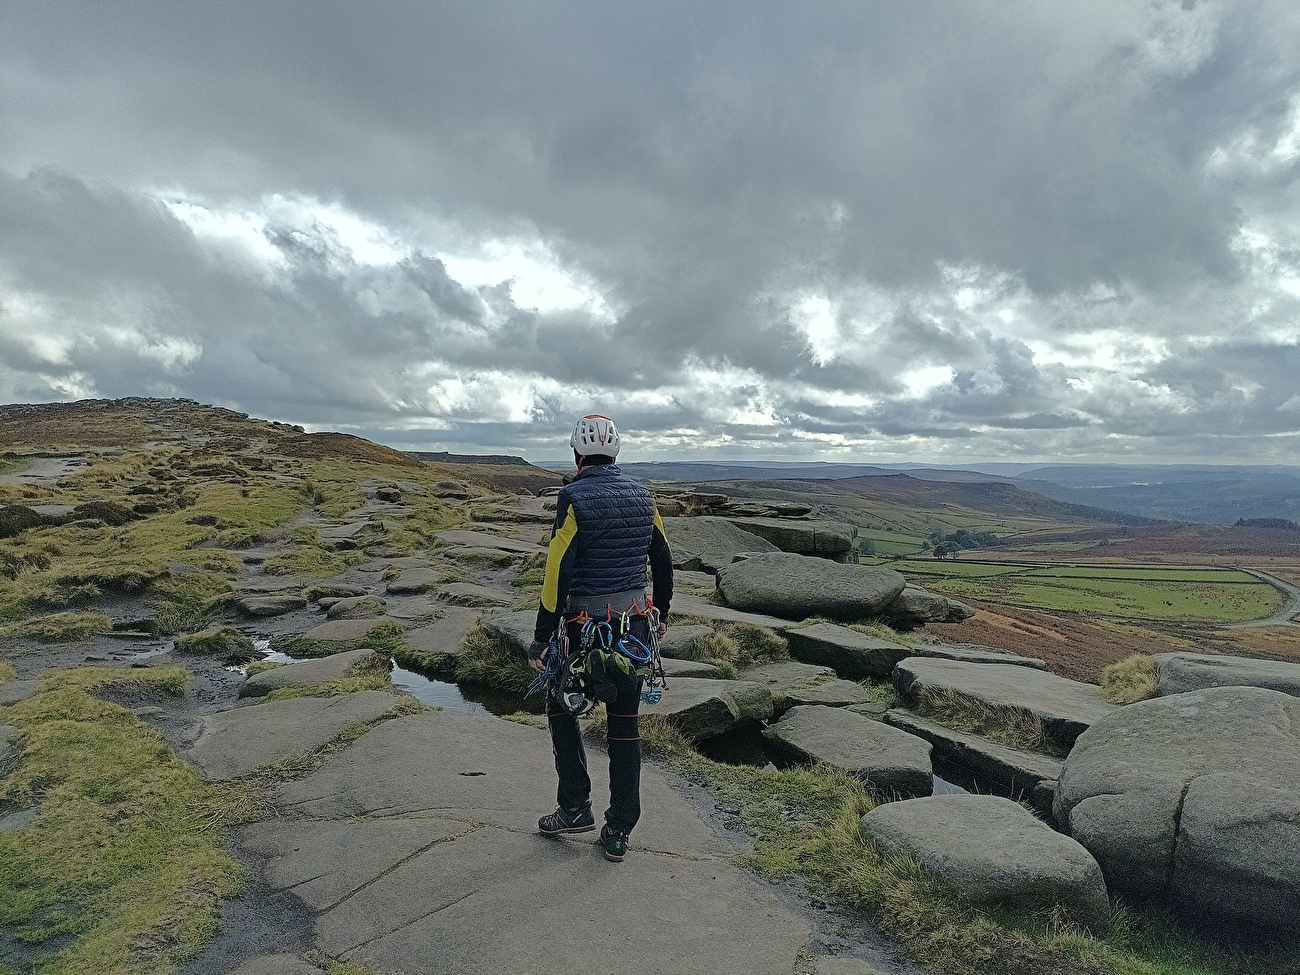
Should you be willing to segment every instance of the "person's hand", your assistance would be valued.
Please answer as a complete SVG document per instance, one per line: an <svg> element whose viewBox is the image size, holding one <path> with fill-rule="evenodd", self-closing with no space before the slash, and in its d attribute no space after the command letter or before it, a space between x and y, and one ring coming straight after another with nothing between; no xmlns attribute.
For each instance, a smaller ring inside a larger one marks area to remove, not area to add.
<svg viewBox="0 0 1300 975"><path fill-rule="evenodd" d="M543 672L545 668L544 660L549 649L549 645L533 639L529 647L527 655L530 668L539 673Z"/></svg>
<svg viewBox="0 0 1300 975"><path fill-rule="evenodd" d="M658 622L656 629L657 635L660 639L664 636L668 627L667 621L661 618Z"/></svg>

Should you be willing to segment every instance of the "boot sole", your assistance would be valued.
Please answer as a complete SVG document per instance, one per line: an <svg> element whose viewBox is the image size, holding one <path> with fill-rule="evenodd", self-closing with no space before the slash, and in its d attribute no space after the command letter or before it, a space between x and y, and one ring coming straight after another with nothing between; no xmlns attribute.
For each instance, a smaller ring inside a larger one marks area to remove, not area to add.
<svg viewBox="0 0 1300 975"><path fill-rule="evenodd" d="M566 834L575 834L593 831L596 827L594 823L589 825L577 826L548 831L539 828L539 834L546 836L552 836Z"/></svg>
<svg viewBox="0 0 1300 975"><path fill-rule="evenodd" d="M606 850L602 850L604 856L607 861L618 863L623 862L625 856L613 854Z"/></svg>

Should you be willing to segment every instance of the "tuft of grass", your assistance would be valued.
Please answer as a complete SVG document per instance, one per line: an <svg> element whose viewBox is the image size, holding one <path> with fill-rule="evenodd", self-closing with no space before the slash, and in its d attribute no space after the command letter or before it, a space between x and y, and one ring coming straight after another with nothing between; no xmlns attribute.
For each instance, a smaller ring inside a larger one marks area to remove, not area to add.
<svg viewBox="0 0 1300 975"><path fill-rule="evenodd" d="M1144 654L1134 654L1103 669L1101 688L1103 696L1111 703L1122 705L1134 703L1157 696L1158 686L1155 662L1151 657Z"/></svg>
<svg viewBox="0 0 1300 975"><path fill-rule="evenodd" d="M1069 752L1069 746L1053 738L1041 718L1016 707L994 707L950 690L936 691L925 689L918 696L916 711L950 728L971 733L1017 748L1063 757Z"/></svg>
<svg viewBox="0 0 1300 975"><path fill-rule="evenodd" d="M527 557L514 577L511 583L514 587L522 589L540 589L544 581L546 557L543 553Z"/></svg>
<svg viewBox="0 0 1300 975"><path fill-rule="evenodd" d="M44 675L41 693L8 709L4 720L21 728L25 745L17 768L5 781L0 806L40 808L34 822L18 832L0 833L0 924L25 957L24 970L75 975L171 975L221 928L217 903L245 890L246 871L223 850L222 830L263 814L268 805L260 790L246 783L210 785L173 753L159 733L119 705L92 696L88 690L131 681L166 682L168 668L138 670L83 668Z"/></svg>
<svg viewBox="0 0 1300 975"><path fill-rule="evenodd" d="M251 662L246 669L246 676L250 676L278 668L284 666L283 663L265 660Z"/></svg>
<svg viewBox="0 0 1300 975"><path fill-rule="evenodd" d="M12 664L6 661L0 661L0 685L16 678L17 674L15 669Z"/></svg>
<svg viewBox="0 0 1300 975"><path fill-rule="evenodd" d="M252 660L255 655L253 641L234 627L226 625L178 637L175 643L175 649L177 653L188 655L217 656L231 662L243 662Z"/></svg>
<svg viewBox="0 0 1300 975"><path fill-rule="evenodd" d="M391 675L391 662L388 656L379 653L375 653L352 664L343 676L311 685L277 688L266 695L266 700L272 701L298 697L335 697L366 690L392 691Z"/></svg>
<svg viewBox="0 0 1300 975"><path fill-rule="evenodd" d="M268 558L263 564L263 570L266 574L275 576L292 575L325 577L338 574L362 561L364 555L358 551L330 551L318 546L307 546L296 547Z"/></svg>
<svg viewBox="0 0 1300 975"><path fill-rule="evenodd" d="M92 612L65 612L25 620L0 629L0 638L26 638L48 643L76 642L111 631L113 621L104 614Z"/></svg>
<svg viewBox="0 0 1300 975"><path fill-rule="evenodd" d="M713 665L723 679L735 679L739 671L758 664L790 659L786 639L766 628L742 622L717 622L702 620L698 621L714 628L708 637L692 641L680 650L684 658ZM695 622L693 618L674 619L675 624Z"/></svg>
<svg viewBox="0 0 1300 975"><path fill-rule="evenodd" d="M493 687L520 692L525 691L536 675L517 651L502 639L490 633L480 625L475 625L466 635L463 642L463 650L456 662L455 677L458 682Z"/></svg>

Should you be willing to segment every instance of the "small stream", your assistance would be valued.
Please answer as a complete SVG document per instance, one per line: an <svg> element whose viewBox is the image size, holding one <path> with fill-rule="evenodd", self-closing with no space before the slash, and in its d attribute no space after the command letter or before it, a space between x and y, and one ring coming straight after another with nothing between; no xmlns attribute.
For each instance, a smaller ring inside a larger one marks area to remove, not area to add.
<svg viewBox="0 0 1300 975"><path fill-rule="evenodd" d="M484 687L463 687L454 683L432 679L401 667L394 665L390 675L394 687L414 697L425 705L455 712L499 716L522 712L540 714L544 712L544 699L539 695L526 699L520 694ZM296 658L277 650L271 650L269 639L254 639L254 646L262 660L277 663L295 663L308 658ZM246 667L232 667L231 670L246 671Z"/></svg>

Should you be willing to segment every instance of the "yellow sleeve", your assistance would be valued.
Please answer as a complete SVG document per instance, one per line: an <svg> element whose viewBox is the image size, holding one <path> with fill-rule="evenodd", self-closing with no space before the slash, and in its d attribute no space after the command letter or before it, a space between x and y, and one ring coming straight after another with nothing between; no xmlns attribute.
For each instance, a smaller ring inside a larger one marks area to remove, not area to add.
<svg viewBox="0 0 1300 975"><path fill-rule="evenodd" d="M563 524L554 534L549 545L541 598L542 607L549 612L554 613L559 611L558 604L561 569L561 565L577 532L578 527L573 508L570 506Z"/></svg>

